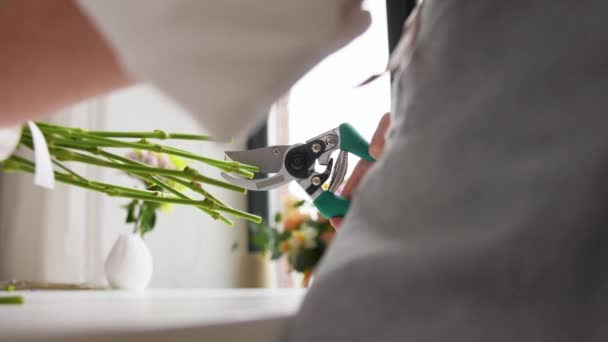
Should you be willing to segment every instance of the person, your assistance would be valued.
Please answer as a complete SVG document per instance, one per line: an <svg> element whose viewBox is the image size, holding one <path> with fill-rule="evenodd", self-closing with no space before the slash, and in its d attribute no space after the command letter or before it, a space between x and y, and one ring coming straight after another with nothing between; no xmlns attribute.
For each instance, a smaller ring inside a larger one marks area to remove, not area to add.
<svg viewBox="0 0 608 342"><path fill-rule="evenodd" d="M382 158L360 183L351 211L316 274L316 278L288 334L289 341L407 341L428 342L451 341L606 341L608 337L605 321L608 278L605 263L608 259L605 196L608 186L605 175L608 140L605 136L608 77L605 27L608 16L608 3L601 1L453 1L425 0L419 10L410 51L403 54L395 79L393 116Z"/></svg>
<svg viewBox="0 0 608 342"><path fill-rule="evenodd" d="M49 113L75 102L138 82L150 83L175 100L192 113L213 136L219 139L229 139L257 125L267 114L274 101L282 95L306 72L326 56L347 43L366 30L370 22L370 15L360 7L362 0L310 0L305 2L294 0L266 0L263 6L256 2L241 0L215 2L184 0L128 0L58 0L43 2L32 0L3 0L0 4L0 40L3 45L0 63L3 72L0 81L0 125L8 125Z"/></svg>
<svg viewBox="0 0 608 342"><path fill-rule="evenodd" d="M391 118L380 124L379 135L387 127L386 141L375 139L374 146L384 146L381 158L373 166L361 164L345 194L353 197L352 209L342 222L334 221L341 229L317 272L312 287L285 335L286 341L605 341L608 337L605 327L607 278L603 261L607 258L604 198L607 187L604 165L608 142L604 137L608 118L604 112L608 82L605 65L608 50L604 31L608 10L604 1L449 1L425 0L409 54L404 54L394 81L395 102ZM68 1L6 0L0 3L0 41L5 49L0 56L0 122L5 125L138 80L152 82L199 116L211 131L226 135L247 129L269 103L324 56L359 35L370 21L356 0L195 1L92 0Z"/></svg>

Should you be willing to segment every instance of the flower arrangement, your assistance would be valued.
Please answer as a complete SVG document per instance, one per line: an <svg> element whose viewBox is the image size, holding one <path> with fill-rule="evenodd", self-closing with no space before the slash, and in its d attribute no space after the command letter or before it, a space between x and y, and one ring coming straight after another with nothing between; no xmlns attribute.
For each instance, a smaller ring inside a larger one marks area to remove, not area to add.
<svg viewBox="0 0 608 342"><path fill-rule="evenodd" d="M208 191L206 187L217 187L246 194L246 189L226 182L203 175L182 161L186 159L210 165L224 172L250 178L258 171L257 167L236 162L214 159L156 142L156 140L164 141L179 140L212 141L209 136L192 134L170 133L160 130L149 132L91 131L79 128L66 127L42 122L31 123L27 125L3 130L0 135L1 151L8 151L2 160L1 169L5 172L19 172L36 173L39 166L37 157L34 161L22 155L22 149L29 149L38 154L36 143L38 137L44 140L50 161L51 174L56 181L117 197L133 200L127 207L127 221L137 223L138 230L142 235L154 228L155 212L161 205L172 204L193 206L214 219L231 226L234 222L226 215L259 223L260 217L232 208ZM146 185L144 189L140 189L111 184L85 178L74 171L66 164L70 162L86 164L106 168L119 170L142 181ZM147 160L131 156L125 157L113 151L117 149L128 149L146 156ZM150 157L157 158L154 162L149 161Z"/></svg>
<svg viewBox="0 0 608 342"><path fill-rule="evenodd" d="M286 257L291 270L303 274L302 287L308 287L312 274L335 235L335 231L330 222L304 201L296 201L289 199L285 212L275 214L274 225L258 224L252 224L253 237L252 241L254 245L275 260Z"/></svg>
<svg viewBox="0 0 608 342"><path fill-rule="evenodd" d="M106 279L111 287L134 290L145 289L151 281L153 270L153 258L142 237L154 229L157 211L173 204L191 206L230 226L234 223L229 216L257 223L262 222L260 217L231 207L212 194L207 187L217 187L246 194L246 189L224 181L205 176L187 164L185 160L200 162L216 168L224 172L250 178L258 171L257 167L233 161L218 160L156 142L178 140L211 141L210 136L176 133L170 133L160 130L145 132L92 131L40 122L28 121L26 125L0 129L0 158L2 172L33 172L36 185L52 188L56 182L79 187L130 200L125 207L127 214L126 221L135 225L134 233L119 236L109 253L104 264ZM144 187L129 187L88 179L74 171L69 163L79 163L121 171L136 179ZM33 158L26 154L24 150L32 150ZM126 155L117 152L125 149L129 151Z"/></svg>

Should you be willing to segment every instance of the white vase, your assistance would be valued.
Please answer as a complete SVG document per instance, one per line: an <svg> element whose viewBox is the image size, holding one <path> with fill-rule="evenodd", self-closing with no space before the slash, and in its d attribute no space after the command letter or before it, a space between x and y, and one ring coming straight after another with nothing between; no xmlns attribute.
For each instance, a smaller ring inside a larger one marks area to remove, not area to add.
<svg viewBox="0 0 608 342"><path fill-rule="evenodd" d="M114 288L130 290L141 290L147 288L150 282L153 271L153 263L152 256L147 246L139 234L123 234L117 240L111 250L105 262L105 269L106 277L110 285Z"/></svg>

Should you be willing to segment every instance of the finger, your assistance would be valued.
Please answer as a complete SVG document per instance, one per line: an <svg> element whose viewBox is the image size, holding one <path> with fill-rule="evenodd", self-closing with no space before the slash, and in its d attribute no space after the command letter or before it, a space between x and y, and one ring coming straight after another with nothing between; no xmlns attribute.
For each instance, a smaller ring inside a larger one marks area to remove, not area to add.
<svg viewBox="0 0 608 342"><path fill-rule="evenodd" d="M364 160L360 160L355 167L351 176L348 181L337 193L341 196L351 200L360 183L369 170L369 169L373 164ZM382 153L385 143L385 135L387 130L390 125L390 113L386 113L381 119L370 143L370 147L369 149L370 155L376 159L378 159ZM330 218L330 223L336 230L339 229L342 224L344 218L338 217Z"/></svg>
<svg viewBox="0 0 608 342"><path fill-rule="evenodd" d="M369 162L364 160L360 160L355 167L350 177L344 187L340 193L341 196L346 198L350 200L353 196L361 181L367 173L373 164Z"/></svg>
<svg viewBox="0 0 608 342"><path fill-rule="evenodd" d="M390 125L391 120L390 113L386 113L381 119L375 132L370 143L369 154L375 159L379 159L384 149L385 143L385 139L386 133Z"/></svg>
<svg viewBox="0 0 608 342"><path fill-rule="evenodd" d="M341 196L351 200L353 196L361 181L366 174L369 169L373 164L364 160L360 160L353 171L353 172L347 183L337 193ZM339 217L335 217L330 219L330 223L335 229L339 229L342 223L343 218Z"/></svg>
<svg viewBox="0 0 608 342"><path fill-rule="evenodd" d="M334 228L334 229L338 230L341 226L343 221L343 218L339 217L335 217L330 219L330 223Z"/></svg>

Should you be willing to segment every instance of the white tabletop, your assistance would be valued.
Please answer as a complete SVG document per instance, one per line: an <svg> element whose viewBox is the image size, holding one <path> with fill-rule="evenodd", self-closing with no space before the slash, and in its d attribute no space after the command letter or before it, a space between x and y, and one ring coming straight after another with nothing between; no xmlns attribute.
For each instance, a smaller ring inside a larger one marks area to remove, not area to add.
<svg viewBox="0 0 608 342"><path fill-rule="evenodd" d="M138 292L104 291L78 291L62 292L44 291L19 293L25 296L25 304L18 306L0 305L0 341L80 341L86 338L86 342L107 341L199 341L227 341L268 342L277 341L289 318L298 308L304 292L300 290L159 290Z"/></svg>

